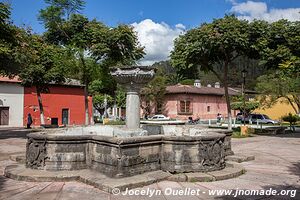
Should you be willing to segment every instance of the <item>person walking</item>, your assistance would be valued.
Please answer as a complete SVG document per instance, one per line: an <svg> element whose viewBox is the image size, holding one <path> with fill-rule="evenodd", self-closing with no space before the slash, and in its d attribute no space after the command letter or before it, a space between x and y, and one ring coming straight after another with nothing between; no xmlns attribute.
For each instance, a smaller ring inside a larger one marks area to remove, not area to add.
<svg viewBox="0 0 300 200"><path fill-rule="evenodd" d="M30 113L28 113L27 120L27 128L30 129L31 127L32 122L33 123L32 117Z"/></svg>
<svg viewBox="0 0 300 200"><path fill-rule="evenodd" d="M219 112L217 115L217 124L220 125L221 125L222 116Z"/></svg>

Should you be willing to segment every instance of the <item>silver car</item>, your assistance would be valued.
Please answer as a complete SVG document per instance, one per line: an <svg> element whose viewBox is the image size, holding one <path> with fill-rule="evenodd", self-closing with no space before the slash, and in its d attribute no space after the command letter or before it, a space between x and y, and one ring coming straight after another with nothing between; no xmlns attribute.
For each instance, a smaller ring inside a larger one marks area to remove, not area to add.
<svg viewBox="0 0 300 200"><path fill-rule="evenodd" d="M150 120L154 120L157 121L155 120L159 121L162 120L160 121L169 120L170 120L170 118L165 116L166 115L158 114L160 115L155 115L152 117L148 119Z"/></svg>
<svg viewBox="0 0 300 200"><path fill-rule="evenodd" d="M253 123L257 123L257 122L265 124L280 124L280 122L275 120L273 120L268 116L264 114L251 114L249 120L250 121Z"/></svg>

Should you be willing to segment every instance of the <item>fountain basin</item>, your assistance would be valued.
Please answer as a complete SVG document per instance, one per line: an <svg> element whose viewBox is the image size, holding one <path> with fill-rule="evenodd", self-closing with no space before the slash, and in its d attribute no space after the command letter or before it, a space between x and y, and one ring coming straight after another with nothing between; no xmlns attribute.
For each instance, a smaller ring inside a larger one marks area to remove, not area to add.
<svg viewBox="0 0 300 200"><path fill-rule="evenodd" d="M68 170L91 169L104 174L109 177L125 177L157 170L161 170L173 172L205 172L223 169L225 165L224 143L226 135L221 133L212 132L200 133L194 136L178 136L156 135L133 137L115 137L92 134L79 134L75 135L67 134L58 134L54 132L37 132L29 134L26 149L26 167L41 170Z"/></svg>

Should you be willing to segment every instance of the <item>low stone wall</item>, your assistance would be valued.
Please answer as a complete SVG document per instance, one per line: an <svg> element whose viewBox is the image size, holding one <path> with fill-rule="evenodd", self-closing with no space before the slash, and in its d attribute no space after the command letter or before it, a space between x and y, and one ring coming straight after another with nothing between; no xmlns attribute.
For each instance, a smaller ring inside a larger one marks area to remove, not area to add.
<svg viewBox="0 0 300 200"><path fill-rule="evenodd" d="M75 170L89 168L102 173L110 177L124 177L139 174L150 171L163 170L173 172L204 172L222 169L225 167L225 134L211 132L195 136L167 136L159 135L123 138L94 135L78 135L74 136L70 135L39 133L32 133L28 135L28 139L26 151L26 166L33 169L52 170Z"/></svg>

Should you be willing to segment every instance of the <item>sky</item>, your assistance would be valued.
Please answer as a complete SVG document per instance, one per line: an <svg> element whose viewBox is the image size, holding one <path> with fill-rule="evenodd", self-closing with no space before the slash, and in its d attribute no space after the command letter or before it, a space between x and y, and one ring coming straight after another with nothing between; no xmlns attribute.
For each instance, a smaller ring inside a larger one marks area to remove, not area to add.
<svg viewBox="0 0 300 200"><path fill-rule="evenodd" d="M155 62L168 59L169 54L173 47L173 42L176 37L190 29L198 26L205 22L210 22L216 18L221 18L226 14L233 13L241 19L246 19L250 21L254 19L262 19L271 22L276 21L283 18L292 21L300 20L300 0L207 0L86 0L86 5L84 9L81 13L87 16L91 19L96 19L108 25L113 27L119 24L129 24L133 26L142 46L145 46L146 55L139 63L145 65L150 65ZM3 0L10 2L12 9L12 20L16 25L30 27L37 33L44 33L44 26L37 19L39 10L47 6L43 0Z"/></svg>

